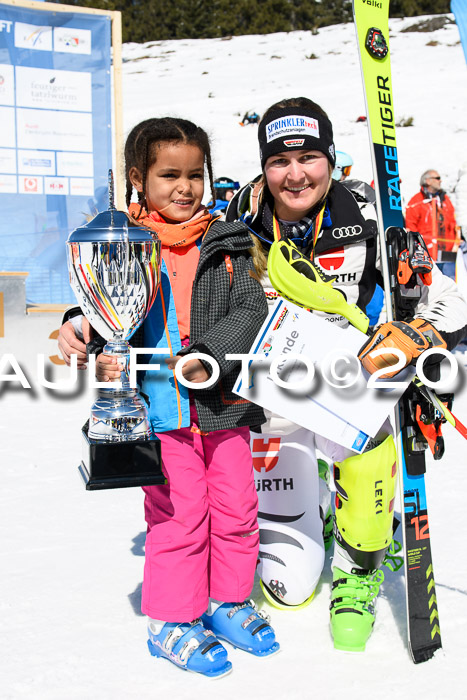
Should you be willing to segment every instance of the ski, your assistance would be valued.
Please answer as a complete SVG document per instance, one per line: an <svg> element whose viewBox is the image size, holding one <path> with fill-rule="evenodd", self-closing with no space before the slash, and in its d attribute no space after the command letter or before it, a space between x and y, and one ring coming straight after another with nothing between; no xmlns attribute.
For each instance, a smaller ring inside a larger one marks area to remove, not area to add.
<svg viewBox="0 0 467 700"><path fill-rule="evenodd" d="M389 266L390 260L394 265L394 250L389 250L385 232L390 227L404 227L404 221L402 213L391 76L389 41L389 0L353 0L353 10L366 104L377 205L378 224L388 320L402 320L404 315L395 305L397 281ZM395 422L401 502L401 521L404 550L408 645L414 663L426 661L441 647L441 641L431 549L424 473L425 467L424 443L418 440L414 409L418 401L416 390L410 389L402 396L395 413Z"/></svg>

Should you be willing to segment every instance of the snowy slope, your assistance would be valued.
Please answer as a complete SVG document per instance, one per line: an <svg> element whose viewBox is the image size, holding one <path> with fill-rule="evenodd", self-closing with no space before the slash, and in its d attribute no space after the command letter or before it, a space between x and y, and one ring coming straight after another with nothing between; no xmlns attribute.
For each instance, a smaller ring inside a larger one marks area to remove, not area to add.
<svg viewBox="0 0 467 700"><path fill-rule="evenodd" d="M378 697L422 697L426 700L463 699L467 616L467 561L463 554L467 533L462 496L467 487L466 443L448 425L444 430L448 450L443 461L429 465L427 481L433 555L444 650L428 663L414 667L407 652L402 573L386 573L374 634L364 654L352 655L334 652L328 626L330 558L313 602L306 610L288 613L270 610L283 651L271 659L257 659L232 649L233 674L216 682L182 672L163 660L155 661L145 647L145 622L140 610L145 520L140 489L87 493L75 468L80 460L80 428L90 407L92 392L85 390L64 396L38 388L31 358L27 359L33 391L0 384L0 462L2 466L0 496L1 567L0 588L0 697L34 700L152 700L156 698L293 699ZM325 106L334 124L337 147L353 154L355 176L371 180L366 126L355 122L364 109L353 28L349 25L325 28L316 36L304 32L217 40L162 42L152 46L131 44L124 47L124 104L126 132L144 117L170 114L190 118L204 125L213 137L216 173L244 181L258 172L256 128L237 126L246 108L261 111L278 99L304 93ZM447 189L454 187L461 158L467 158L467 74L456 25L428 34L399 33L415 20L394 20L390 23L396 115L414 117L414 127L398 130L398 141L405 199L417 191L419 174L431 166L439 169ZM18 354L28 344L31 356L35 343L24 322L18 335ZM455 412L467 423L467 393L463 385L456 398ZM254 598L265 607L259 588L255 585Z"/></svg>
<svg viewBox="0 0 467 700"><path fill-rule="evenodd" d="M213 140L215 172L244 182L259 173L259 160L255 126L241 128L238 123L247 109L254 109L260 114L271 104L285 97L304 95L319 103L328 113L333 124L336 148L351 153L355 164L351 175L371 182L372 177L366 124L356 122L357 116L366 114L353 24L322 28L317 35L306 32L237 37L230 39L168 41L142 45L128 43L124 48L124 127L127 133L139 120L153 116L180 116L194 120L207 129ZM393 84L396 121L413 116L414 126L397 129L397 136L403 192L406 201L418 190L421 172L431 167L438 168L448 191L454 188L460 164L467 156L467 123L465 117L467 101L467 72L457 27L454 23L434 32L400 32L425 18L392 19L390 23Z"/></svg>

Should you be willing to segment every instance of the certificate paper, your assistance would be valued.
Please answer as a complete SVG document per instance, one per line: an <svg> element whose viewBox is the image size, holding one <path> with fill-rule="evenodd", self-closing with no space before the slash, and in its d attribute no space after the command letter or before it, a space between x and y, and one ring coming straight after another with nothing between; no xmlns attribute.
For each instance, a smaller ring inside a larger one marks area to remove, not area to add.
<svg viewBox="0 0 467 700"><path fill-rule="evenodd" d="M351 326L344 329L283 299L279 299L255 340L250 352L254 357L240 375L234 387L234 392L287 419L359 453L363 451L370 438L375 435L392 410L410 380L410 373L397 375L397 381L403 383L402 387L383 389L367 388L367 377L361 372L357 354L367 337ZM298 389L292 390L279 386L271 375L270 369L275 363L279 379ZM332 371L333 367L338 377L348 377L342 382L335 381ZM315 377L310 379L314 367ZM353 384L345 388L347 382Z"/></svg>

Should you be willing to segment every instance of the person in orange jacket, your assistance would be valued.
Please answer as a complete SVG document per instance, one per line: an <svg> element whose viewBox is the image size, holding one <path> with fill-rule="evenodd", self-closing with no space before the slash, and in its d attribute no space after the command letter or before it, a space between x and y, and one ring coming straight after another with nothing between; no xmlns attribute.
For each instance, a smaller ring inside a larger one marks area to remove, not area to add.
<svg viewBox="0 0 467 700"><path fill-rule="evenodd" d="M421 190L409 200L406 211L406 227L410 230L419 232L424 239L432 258L437 261L439 251L452 251L456 241L456 224L454 207L451 201L441 186L441 177L437 170L431 169L423 173L420 180Z"/></svg>

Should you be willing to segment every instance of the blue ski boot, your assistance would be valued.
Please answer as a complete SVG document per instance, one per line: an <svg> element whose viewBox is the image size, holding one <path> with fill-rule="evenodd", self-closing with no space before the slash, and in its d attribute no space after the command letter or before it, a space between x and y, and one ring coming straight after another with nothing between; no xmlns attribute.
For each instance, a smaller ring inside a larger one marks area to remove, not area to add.
<svg viewBox="0 0 467 700"><path fill-rule="evenodd" d="M279 651L280 645L275 639L275 633L269 622L270 617L257 610L254 602L250 600L242 603L225 603L219 606L212 615L203 615L202 619L205 627L213 632L217 637L230 643L236 647L260 657L268 656Z"/></svg>
<svg viewBox="0 0 467 700"><path fill-rule="evenodd" d="M182 669L194 672L213 678L218 678L231 672L233 666L227 657L227 651L212 632L204 628L200 618L188 623L165 623L157 635L151 628L151 622L148 626L148 647L152 656L166 658Z"/></svg>

